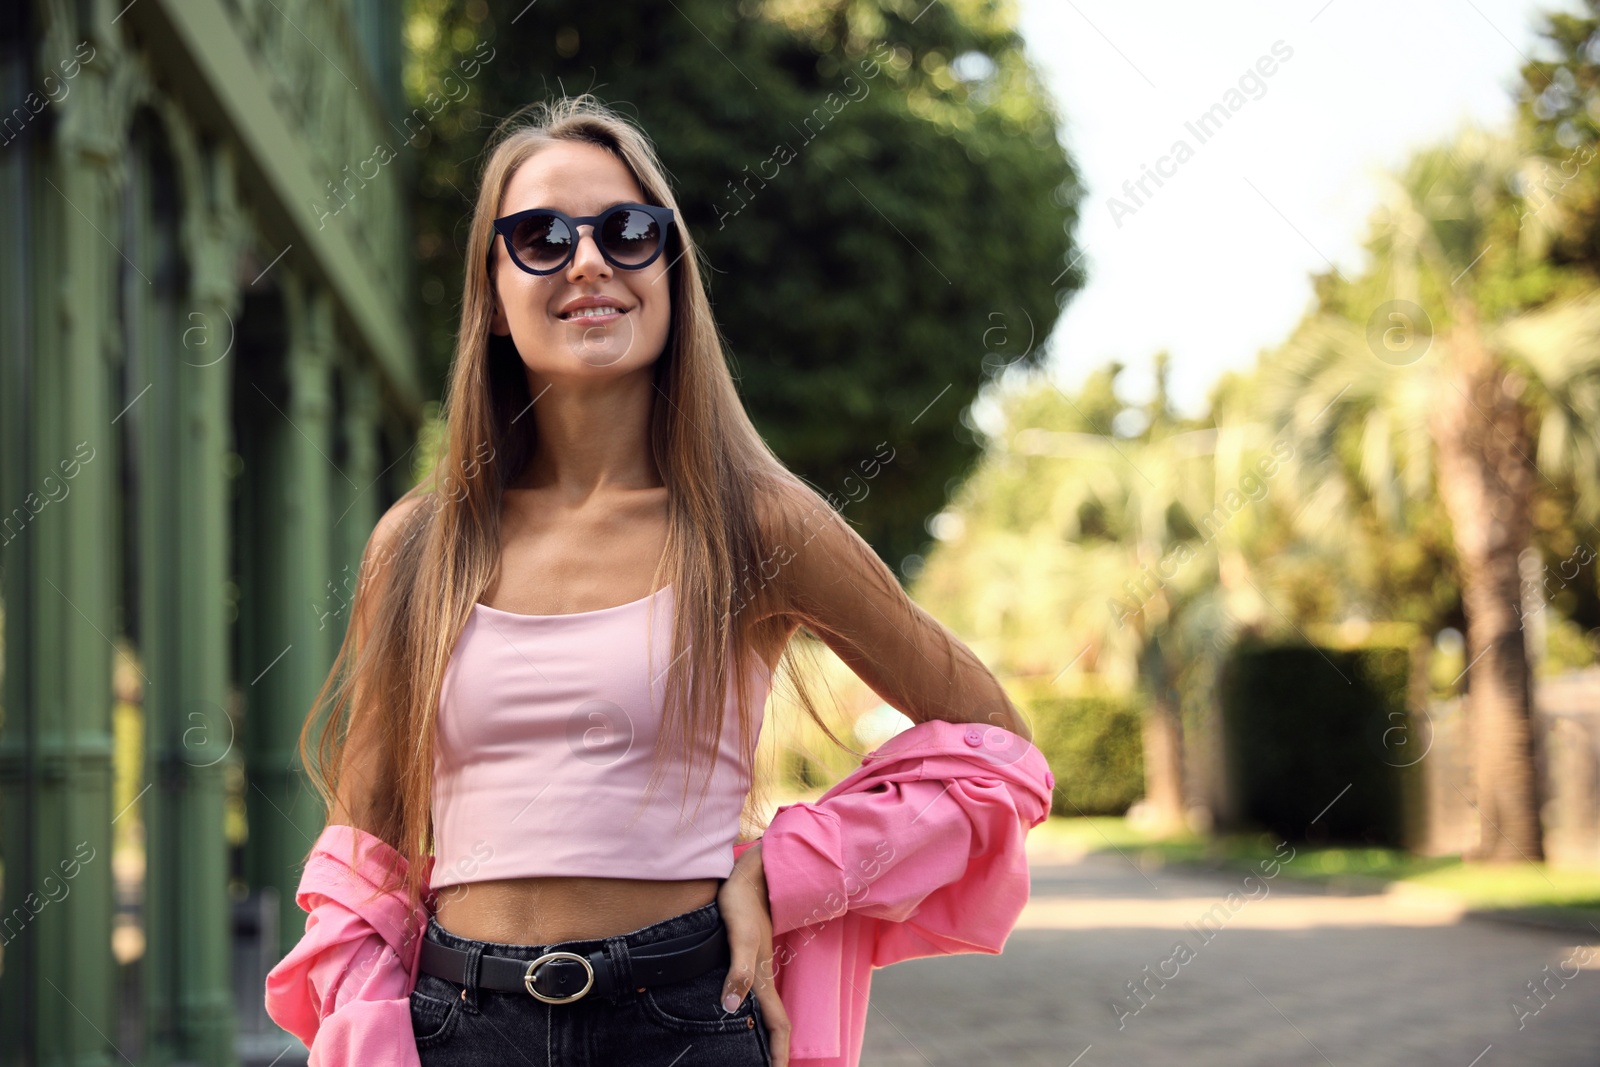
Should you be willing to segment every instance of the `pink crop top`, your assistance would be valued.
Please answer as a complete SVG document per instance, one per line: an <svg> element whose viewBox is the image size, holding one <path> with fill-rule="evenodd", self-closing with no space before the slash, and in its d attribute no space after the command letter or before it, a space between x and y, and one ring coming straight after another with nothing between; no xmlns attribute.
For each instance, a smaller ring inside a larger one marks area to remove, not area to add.
<svg viewBox="0 0 1600 1067"><path fill-rule="evenodd" d="M432 797L436 857L430 887L495 879L562 875L667 879L726 878L732 871L739 818L752 779L739 748L736 690L729 684L722 735L708 787L697 762L685 788L681 764L668 768L646 804L642 804L665 698L672 632L672 587L668 585L639 601L594 611L555 615L523 615L475 604L446 666L439 708ZM771 668L753 656L751 693L758 729L771 683ZM698 801L701 807L693 824L686 819Z"/></svg>

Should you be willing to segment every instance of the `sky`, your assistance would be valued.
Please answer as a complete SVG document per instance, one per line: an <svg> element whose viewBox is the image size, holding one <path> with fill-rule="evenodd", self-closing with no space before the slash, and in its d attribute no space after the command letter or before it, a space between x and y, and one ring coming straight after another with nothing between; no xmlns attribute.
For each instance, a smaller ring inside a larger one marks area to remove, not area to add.
<svg viewBox="0 0 1600 1067"><path fill-rule="evenodd" d="M1069 391L1113 357L1126 364L1118 393L1135 404L1153 393L1152 356L1165 347L1172 355L1168 389L1180 414L1202 415L1209 390L1226 370L1253 367L1259 352L1279 345L1313 300L1309 274L1335 265L1346 276L1363 270L1362 236L1378 195L1373 173L1401 166L1410 149L1445 138L1464 121L1506 128L1512 119L1519 66L1528 58L1549 58L1536 30L1542 10L1583 11L1579 0L1231 0L1223 5L1166 0L1018 0L1021 31L1064 117L1060 134L1087 186L1075 239L1089 278L1045 340L1047 365L1058 384ZM1249 74L1257 75L1241 106L1203 141L1187 128ZM1181 138L1194 154L1165 164L1160 187L1147 180L1138 204L1122 190L1169 153Z"/></svg>

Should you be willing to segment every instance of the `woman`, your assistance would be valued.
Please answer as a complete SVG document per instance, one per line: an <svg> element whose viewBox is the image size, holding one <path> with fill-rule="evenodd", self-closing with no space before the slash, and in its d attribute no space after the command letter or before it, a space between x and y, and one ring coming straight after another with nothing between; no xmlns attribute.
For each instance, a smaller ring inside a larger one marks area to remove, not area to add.
<svg viewBox="0 0 1600 1067"><path fill-rule="evenodd" d="M378 836L408 861L396 874L414 901L436 892L411 1011L422 1063L523 1062L522 1049L540 1063L787 1065L790 1022L773 986L771 918L759 843L733 858L742 816L759 809L752 764L768 686L798 627L813 631L886 701L915 720L980 721L1031 736L995 678L961 642L909 600L890 571L824 500L773 456L742 410L700 276L700 256L646 136L590 97L564 98L503 124L492 140L470 226L461 326L446 400L448 444L433 477L388 510L367 545L352 624L301 740L329 819ZM671 771L682 771L682 792L658 795ZM837 743L799 683L798 699ZM329 711L312 759L311 723ZM695 768L703 782L692 807L686 793ZM431 850L431 883L420 883Z"/></svg>

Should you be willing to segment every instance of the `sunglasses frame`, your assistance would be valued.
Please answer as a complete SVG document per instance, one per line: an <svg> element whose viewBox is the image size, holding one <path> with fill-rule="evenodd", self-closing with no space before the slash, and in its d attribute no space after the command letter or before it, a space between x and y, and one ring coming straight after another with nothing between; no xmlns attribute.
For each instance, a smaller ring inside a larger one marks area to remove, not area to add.
<svg viewBox="0 0 1600 1067"><path fill-rule="evenodd" d="M614 258L598 238L594 237L596 247L604 259L614 267L626 270L638 270L650 266L665 250L670 233L675 224L673 209L661 206L635 203L620 203L610 207L598 215L574 217L552 208L532 208L494 219L492 232L503 239L510 259L521 270L537 276L547 276L563 270L571 263L582 237L577 228L586 224L592 227L591 237L599 232L602 222L618 211L639 210L650 216L658 226L660 236L656 250L640 264L623 263ZM537 269L523 263L516 253L512 241L512 235L517 225L526 218L540 214L550 215L562 221L574 237L562 262L550 269ZM493 263L494 242L491 238L487 262Z"/></svg>

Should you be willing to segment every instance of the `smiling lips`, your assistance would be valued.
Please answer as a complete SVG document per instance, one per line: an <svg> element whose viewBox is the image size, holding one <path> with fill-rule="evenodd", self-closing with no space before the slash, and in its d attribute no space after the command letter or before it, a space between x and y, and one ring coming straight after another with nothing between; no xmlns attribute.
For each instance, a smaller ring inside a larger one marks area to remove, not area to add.
<svg viewBox="0 0 1600 1067"><path fill-rule="evenodd" d="M579 309L570 313L565 313L560 316L564 321L575 322L602 323L613 321L619 318L626 313L625 309L612 306L593 306Z"/></svg>
<svg viewBox="0 0 1600 1067"><path fill-rule="evenodd" d="M620 301L610 297L591 296L579 298L570 303L557 314L564 321L594 324L604 324L617 320L629 310L621 305Z"/></svg>

